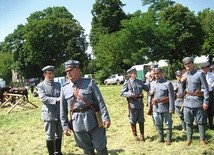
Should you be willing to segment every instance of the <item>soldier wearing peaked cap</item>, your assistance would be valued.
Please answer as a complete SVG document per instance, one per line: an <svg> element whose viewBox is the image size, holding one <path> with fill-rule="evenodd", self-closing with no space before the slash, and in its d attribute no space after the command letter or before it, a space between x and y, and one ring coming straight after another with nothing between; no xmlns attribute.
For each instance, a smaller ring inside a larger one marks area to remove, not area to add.
<svg viewBox="0 0 214 155"><path fill-rule="evenodd" d="M164 73L162 68L159 67L154 69L155 76L156 82L154 85L154 97L152 102L153 106L153 116L157 130L158 130L159 138L159 143L164 143L164 136L163 125L163 121L165 121L166 128L167 132L167 139L166 143L167 145L171 145L172 141L172 114L173 114L175 109L174 106L174 92L172 83L164 78Z"/></svg>
<svg viewBox="0 0 214 155"><path fill-rule="evenodd" d="M193 57L186 57L181 61L185 64L188 63L193 63L194 61Z"/></svg>
<svg viewBox="0 0 214 155"><path fill-rule="evenodd" d="M65 63L65 67L66 75L68 79L68 83L63 86L61 93L61 110L60 108L61 121L65 135L70 136L72 131L73 131L74 136L76 143L79 147L83 149L85 155L95 155L94 149L96 150L98 155L107 155L108 153L107 147L106 128L110 128L110 119L108 111L105 103L101 93L99 89L92 79L80 77L79 61L75 60L70 60ZM95 117L99 112L102 115L99 117ZM68 118L68 114L70 114L71 122Z"/></svg>
<svg viewBox="0 0 214 155"><path fill-rule="evenodd" d="M201 69L205 74L209 89L210 98L209 99L209 104L207 112L208 116L208 125L210 126L207 126L211 129L214 129L213 124L214 108L214 76L210 71L210 64L209 62L205 62L201 64L200 67Z"/></svg>
<svg viewBox="0 0 214 155"><path fill-rule="evenodd" d="M205 75L203 72L198 70L194 68L193 60L191 57L183 58L183 62L185 67L187 71L186 88L186 95L184 98L184 119L186 124L187 138L186 144L187 146L191 145L192 141L193 130L193 126L194 116L196 119L196 121L198 125L200 136L200 143L201 147L202 147L206 146L205 135L206 115L206 110L208 109L209 101L209 90ZM201 90L202 86L204 90L203 94Z"/></svg>
<svg viewBox="0 0 214 155"><path fill-rule="evenodd" d="M44 124L46 135L46 142L49 155L62 155L61 148L62 136L62 132L63 132L60 120L60 98L61 84L57 82L54 82L54 66L50 65L46 66L42 69L44 77L44 81L38 84L37 88L38 90L38 95L43 104L42 105L42 118L44 122Z"/></svg>
<svg viewBox="0 0 214 155"><path fill-rule="evenodd" d="M128 68L127 72L130 78L124 82L124 84L120 95L127 98L128 104L129 115L129 119L131 126L132 132L136 141L138 140L136 126L137 123L139 123L140 133L140 139L143 143L145 141L144 136L144 120L145 122L144 116L143 97L142 90L146 90L148 93L149 87L144 84L142 80L136 79L136 69L133 67L129 69Z"/></svg>
<svg viewBox="0 0 214 155"><path fill-rule="evenodd" d="M174 87L175 97L175 111L176 113L180 119L181 124L182 128L183 133L185 130L186 132L186 125L184 121L183 106L184 91L185 89L185 83L186 82L182 81L182 72L183 71L179 70L175 72L176 79L177 79L173 86Z"/></svg>

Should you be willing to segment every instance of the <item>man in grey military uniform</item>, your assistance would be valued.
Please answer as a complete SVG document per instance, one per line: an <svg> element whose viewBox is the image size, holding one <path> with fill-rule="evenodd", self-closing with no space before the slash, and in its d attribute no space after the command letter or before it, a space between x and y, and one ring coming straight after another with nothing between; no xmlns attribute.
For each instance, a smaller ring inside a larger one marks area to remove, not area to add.
<svg viewBox="0 0 214 155"><path fill-rule="evenodd" d="M193 59L192 57L187 57L182 60L185 67L187 71L186 88L186 95L184 99L184 119L186 123L187 138L186 145L186 146L190 146L192 142L193 128L193 126L194 116L198 125L200 136L200 143L201 147L205 147L206 145L205 136L206 116L206 112L204 112L208 109L209 101L209 91L208 86L205 75L203 72L194 68ZM203 94L201 90L203 86L204 92L203 90Z"/></svg>
<svg viewBox="0 0 214 155"><path fill-rule="evenodd" d="M99 89L92 79L87 78L83 78L80 76L79 61L75 60L68 60L65 64L65 69L66 75L69 81L63 86L61 94L61 107L60 109L61 121L65 135L70 136L72 131L73 131L74 136L76 143L79 147L83 149L85 155L95 155L94 149L96 149L98 155L107 155L108 153L106 145L107 145L106 128L110 128L110 119L108 111L106 105ZM98 122L95 116L95 111L100 111L101 113L102 122L101 126L102 127L98 126ZM67 114L70 114L71 121L70 121ZM69 128L69 123L71 124Z"/></svg>
<svg viewBox="0 0 214 155"><path fill-rule="evenodd" d="M136 79L137 72L135 68L133 67L128 70L127 71L128 74L130 78L126 81L125 82L121 91L121 96L126 97L128 101L129 119L131 126L132 132L136 141L138 140L136 126L137 123L139 123L140 135L140 139L143 143L145 141L144 136L144 123L145 121L144 116L144 112L143 97L142 90L144 90L148 92L149 88L144 84L142 80Z"/></svg>
<svg viewBox="0 0 214 155"><path fill-rule="evenodd" d="M182 72L183 71L179 70L175 72L176 79L177 79L173 86L174 87L175 97L175 111L177 115L180 119L181 124L182 128L182 132L185 132L186 130L186 125L184 121L183 106L183 101L185 93L184 92L186 85L185 87L185 82L182 81Z"/></svg>
<svg viewBox="0 0 214 155"><path fill-rule="evenodd" d="M61 87L60 83L56 82L54 82L54 66L49 65L45 67L41 70L43 71L44 81L38 84L37 87L38 91L38 95L43 104L42 105L42 118L44 122L44 126L46 134L46 143L49 154L50 155L62 155L61 150L62 134L63 132L60 120L60 97Z"/></svg>
<svg viewBox="0 0 214 155"><path fill-rule="evenodd" d="M172 114L173 114L175 109L174 104L174 91L172 83L164 78L164 76L163 69L159 67L154 69L155 76L156 80L156 84L154 85L154 89L153 94L154 92L154 97L152 101L153 107L153 116L157 130L158 130L159 138L159 143L164 143L164 139L163 122L165 122L167 133L167 139L166 143L167 145L171 145L172 141Z"/></svg>
<svg viewBox="0 0 214 155"><path fill-rule="evenodd" d="M210 64L209 62L205 62L201 64L200 67L201 69L205 74L208 85L210 97L209 95L209 105L207 111L208 122L208 126L210 129L214 129L213 127L213 123L214 109L214 77L213 73L210 72Z"/></svg>

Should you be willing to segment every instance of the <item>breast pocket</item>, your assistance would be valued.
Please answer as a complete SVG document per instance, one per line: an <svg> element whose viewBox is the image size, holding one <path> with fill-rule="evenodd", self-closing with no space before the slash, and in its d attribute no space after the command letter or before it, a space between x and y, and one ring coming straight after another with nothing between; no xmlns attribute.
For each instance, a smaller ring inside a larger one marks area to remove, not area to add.
<svg viewBox="0 0 214 155"><path fill-rule="evenodd" d="M81 94L86 98L91 98L92 96L92 91L90 90L81 90Z"/></svg>
<svg viewBox="0 0 214 155"><path fill-rule="evenodd" d="M160 85L160 96L164 96L168 95L168 88L166 86L162 85L161 87Z"/></svg>
<svg viewBox="0 0 214 155"><path fill-rule="evenodd" d="M200 81L193 81L193 90L196 90L201 89L201 85Z"/></svg>
<svg viewBox="0 0 214 155"><path fill-rule="evenodd" d="M65 94L65 99L68 104L71 105L74 100L74 94L72 93L67 93L69 94Z"/></svg>

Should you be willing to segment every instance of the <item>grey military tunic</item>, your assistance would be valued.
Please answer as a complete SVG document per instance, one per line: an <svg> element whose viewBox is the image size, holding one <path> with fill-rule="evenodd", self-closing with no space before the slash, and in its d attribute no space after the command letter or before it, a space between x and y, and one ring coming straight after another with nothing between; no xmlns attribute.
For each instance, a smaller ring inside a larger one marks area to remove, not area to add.
<svg viewBox="0 0 214 155"><path fill-rule="evenodd" d="M131 97L133 93L137 95L138 96L142 94L142 90L144 90L148 92L149 89L148 86L143 83L144 82L138 79L133 79L131 78L125 82L121 91L121 96L129 98ZM135 100L131 100L129 103L131 108L134 109L138 109L143 108L142 99L139 99Z"/></svg>
<svg viewBox="0 0 214 155"><path fill-rule="evenodd" d="M184 105L185 107L194 108L202 107L204 103L205 104L209 105L209 91L208 86L205 75L202 71L199 71L195 69L193 69L187 76L187 84L186 91L189 92L195 92L197 90L201 90L203 85L204 93L204 95L202 96L195 96L189 95L187 94L184 99Z"/></svg>
<svg viewBox="0 0 214 155"><path fill-rule="evenodd" d="M186 91L188 92L195 93L196 90L201 90L203 86L203 96L198 96L192 95L187 93L187 94L184 98L184 118L186 123L192 124L193 120L194 120L193 115L195 115L196 117L196 122L199 124L203 124L206 122L205 117L205 113L203 109L203 104L205 104L209 105L209 91L208 86L205 75L202 71L199 71L195 69L194 69L189 73L187 74L187 78ZM195 109L192 116L191 114L190 116L190 111L191 111Z"/></svg>
<svg viewBox="0 0 214 155"><path fill-rule="evenodd" d="M184 90L183 83L179 81L176 81L174 85L175 89L176 87L175 94L175 106L181 107L182 105L183 107Z"/></svg>
<svg viewBox="0 0 214 155"><path fill-rule="evenodd" d="M60 121L60 105L61 104L57 103L57 98L61 97L60 96L61 88L61 84L57 82L44 80L44 81L40 83L37 85L39 97L43 104L42 105L42 110L41 117L42 119L45 123L45 128L46 132L47 140L53 140L55 139L55 132L57 137L56 138L61 139L62 135L62 127Z"/></svg>
<svg viewBox="0 0 214 155"><path fill-rule="evenodd" d="M128 103L130 108L130 123L131 123L135 124L136 122L141 123L143 123L145 121L144 118L144 110L143 112L144 107L143 100L142 98L138 98L133 100L131 97L132 97L132 94L136 94L134 95L138 96L142 95L142 91L144 90L148 92L149 90L148 86L143 83L144 82L138 79L134 79L130 78L129 80L125 81L125 82L121 91L120 95L127 98L128 99Z"/></svg>
<svg viewBox="0 0 214 155"><path fill-rule="evenodd" d="M61 109L60 107L61 122L64 130L69 128L68 123L69 123L68 114L69 114L71 110L77 110L84 109L89 106L82 100L82 99L77 96L76 95L73 90L72 87L74 87L80 96L88 103L96 107L96 106L100 109L102 117L102 121L105 122L107 121L110 122L110 119L109 114L107 108L100 91L96 84L91 79L85 78L79 78L75 85L73 82L69 82L62 88L61 97ZM98 150L102 150L106 148L107 142L106 136L106 132L105 128L102 127L98 128L98 126L93 109L88 109L88 110L81 112L82 111L76 112L74 112L71 117L74 135L75 140L78 146L83 149L85 153L89 152L87 153L93 152L94 149ZM80 88L79 90L77 89Z"/></svg>
<svg viewBox="0 0 214 155"><path fill-rule="evenodd" d="M61 119L62 125L64 130L68 128L68 114L72 109L71 110L72 103L75 104L73 108L74 109L84 108L88 106L85 102L80 99L79 100L78 98L76 102L74 102L75 97L75 93L73 92L72 87L81 87L79 91L80 96L81 96L90 104L98 106L101 112L103 121L110 121L109 112L108 114L107 108L100 91L96 84L90 79L84 78L80 78L77 82L76 84L69 82L62 88L61 97L61 111L60 109L61 115ZM73 130L77 132L84 131L89 131L96 127L97 127L97 122L94 116L94 111L95 110L91 109L90 110L83 112L85 113L77 112L72 114Z"/></svg>
<svg viewBox="0 0 214 155"><path fill-rule="evenodd" d="M158 81L157 80L155 85L154 83L155 90L154 95L154 99L157 100L161 99L165 97L169 97L169 102L167 103L157 103L157 104L153 106L153 112L165 113L166 112L173 111L175 110L174 103L174 91L173 86L171 82L163 78Z"/></svg>
<svg viewBox="0 0 214 155"><path fill-rule="evenodd" d="M170 98L169 99L169 101L165 103L160 102L154 105L153 106L153 116L155 123L155 124L160 131L162 132L163 128L163 120L164 120L167 130L170 130L171 133L172 127L172 113L168 113L171 111L173 111L175 110L174 103L174 91L173 86L171 82L163 78L162 78L158 80L157 80L155 85L154 83L154 99L156 100L160 100L166 97ZM171 140L171 138L167 139L170 140Z"/></svg>

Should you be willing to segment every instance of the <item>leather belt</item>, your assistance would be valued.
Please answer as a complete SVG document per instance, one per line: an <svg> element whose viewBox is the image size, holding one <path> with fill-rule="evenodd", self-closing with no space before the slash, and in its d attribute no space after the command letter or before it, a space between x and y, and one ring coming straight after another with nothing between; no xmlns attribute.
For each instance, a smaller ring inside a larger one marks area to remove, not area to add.
<svg viewBox="0 0 214 155"><path fill-rule="evenodd" d="M155 105L159 103L169 103L169 97L163 97L163 98L155 100L156 99L152 99L152 104Z"/></svg>
<svg viewBox="0 0 214 155"><path fill-rule="evenodd" d="M82 113L87 111L91 109L91 107L87 106L88 107L81 108L77 108L73 109L73 113L77 113L81 112Z"/></svg>
<svg viewBox="0 0 214 155"><path fill-rule="evenodd" d="M177 99L183 99L183 96L176 96Z"/></svg>
<svg viewBox="0 0 214 155"><path fill-rule="evenodd" d="M187 92L189 91L185 92L189 95L194 96L203 96L203 92L202 91L194 92Z"/></svg>

